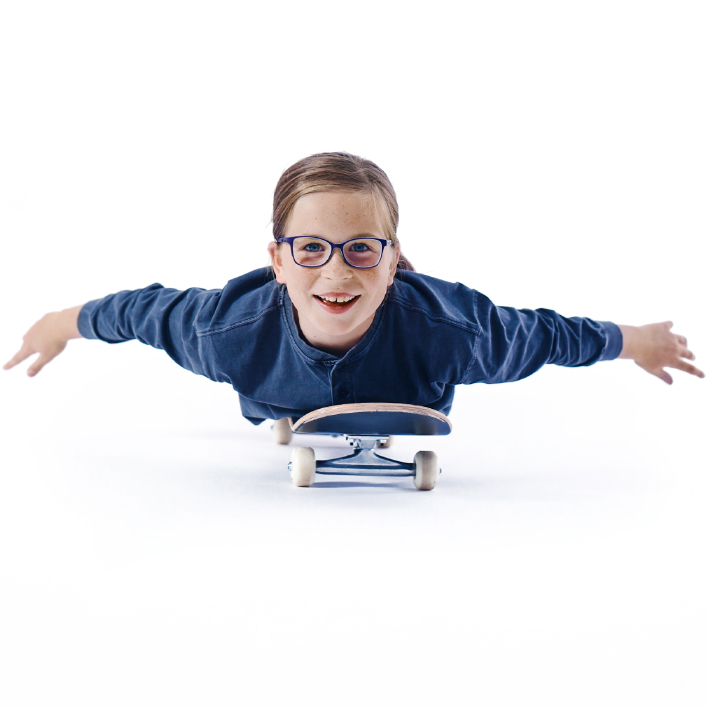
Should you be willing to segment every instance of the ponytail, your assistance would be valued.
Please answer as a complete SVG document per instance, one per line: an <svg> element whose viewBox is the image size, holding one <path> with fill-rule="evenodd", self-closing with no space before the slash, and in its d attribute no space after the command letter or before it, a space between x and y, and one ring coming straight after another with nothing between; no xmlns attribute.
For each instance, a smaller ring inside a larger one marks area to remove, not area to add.
<svg viewBox="0 0 708 708"><path fill-rule="evenodd" d="M397 265L397 269L399 270L416 272L415 268L409 260L401 253L399 256L399 260Z"/></svg>

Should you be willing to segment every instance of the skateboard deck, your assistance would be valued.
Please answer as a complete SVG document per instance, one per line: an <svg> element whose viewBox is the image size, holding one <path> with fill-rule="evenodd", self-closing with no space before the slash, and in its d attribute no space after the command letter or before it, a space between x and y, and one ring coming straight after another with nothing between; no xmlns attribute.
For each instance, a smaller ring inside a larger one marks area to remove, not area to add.
<svg viewBox="0 0 708 708"><path fill-rule="evenodd" d="M303 416L294 422L290 420L291 429L295 433L365 435L448 435L453 427L446 416L438 411L421 406L404 404L380 403L362 403L330 406L313 411Z"/></svg>

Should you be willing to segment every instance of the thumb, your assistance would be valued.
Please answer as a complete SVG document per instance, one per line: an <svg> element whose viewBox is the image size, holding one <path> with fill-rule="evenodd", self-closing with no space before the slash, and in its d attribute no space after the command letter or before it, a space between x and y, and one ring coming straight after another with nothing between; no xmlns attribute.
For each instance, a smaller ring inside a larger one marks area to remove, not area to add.
<svg viewBox="0 0 708 708"><path fill-rule="evenodd" d="M638 366L647 372L655 376L665 382L666 384L670 385L674 382L672 378L668 373L662 369L651 369L636 361L635 362Z"/></svg>
<svg viewBox="0 0 708 708"><path fill-rule="evenodd" d="M27 372L28 376L34 376L41 371L44 366L55 357L42 354L32 363Z"/></svg>
<svg viewBox="0 0 708 708"><path fill-rule="evenodd" d="M664 370L661 369L657 372L659 373L651 372L652 373L666 383L671 385L673 381L672 377Z"/></svg>

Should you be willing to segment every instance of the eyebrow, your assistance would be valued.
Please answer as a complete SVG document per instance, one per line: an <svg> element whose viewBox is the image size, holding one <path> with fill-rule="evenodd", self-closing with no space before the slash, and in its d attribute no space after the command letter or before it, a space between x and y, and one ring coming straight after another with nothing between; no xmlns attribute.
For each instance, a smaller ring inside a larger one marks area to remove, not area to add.
<svg viewBox="0 0 708 708"><path fill-rule="evenodd" d="M367 232L356 234L344 240L349 240L357 238L368 237L377 239L381 239L379 237ZM307 236L325 239L327 238L318 234L311 233L306 234L301 234Z"/></svg>

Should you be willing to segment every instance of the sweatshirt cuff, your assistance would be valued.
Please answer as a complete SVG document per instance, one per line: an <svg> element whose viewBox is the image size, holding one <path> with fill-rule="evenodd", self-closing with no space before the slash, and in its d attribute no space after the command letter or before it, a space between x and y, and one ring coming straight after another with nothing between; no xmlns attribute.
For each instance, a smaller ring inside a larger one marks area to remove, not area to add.
<svg viewBox="0 0 708 708"><path fill-rule="evenodd" d="M87 339L99 339L93 327L91 316L95 308L98 301L94 300L84 304L78 315L77 326L80 334Z"/></svg>
<svg viewBox="0 0 708 708"><path fill-rule="evenodd" d="M606 345L598 361L616 359L622 351L623 343L623 337L620 329L615 323L608 321L598 321L605 331L606 337Z"/></svg>

